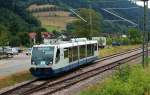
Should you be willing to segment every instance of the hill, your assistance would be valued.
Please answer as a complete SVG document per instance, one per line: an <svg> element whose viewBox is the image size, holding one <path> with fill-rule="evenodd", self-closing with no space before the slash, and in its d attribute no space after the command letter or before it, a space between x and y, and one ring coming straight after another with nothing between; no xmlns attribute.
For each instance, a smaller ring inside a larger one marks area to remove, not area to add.
<svg viewBox="0 0 150 95"><path fill-rule="evenodd" d="M0 19L0 38L1 38L0 42L0 46L6 45L17 46L21 45L25 45L29 44L29 38L27 33L30 31L33 31L38 29L41 28L41 24L40 23L36 18L27 12L24 6L21 6L18 0L0 0L0 14L1 12Z"/></svg>
<svg viewBox="0 0 150 95"><path fill-rule="evenodd" d="M81 8L86 7L84 8L89 8L89 4L91 4L93 9L94 9L102 14L105 21L106 20L122 20L122 19L115 16L111 14L106 11L102 10L105 8L106 9L110 12L115 13L115 14L128 20L133 22L134 23L138 23L138 19L142 20L142 18L143 14L141 14L143 11L142 7L137 6L136 4L128 0L97 0L90 0L93 2L89 2L89 0L26 0L26 4L28 2L29 5L35 3L40 4L44 4L48 3L57 5L62 6L62 7L67 9L71 7L75 9ZM127 27L134 26L136 26L127 21L113 21L105 22L104 20L103 28L104 26L104 30L102 30L107 32L112 31L120 31L124 32L123 29L124 31ZM127 9L107 9L108 8L129 8ZM140 25L142 26L142 24ZM142 29L142 27L140 28Z"/></svg>
<svg viewBox="0 0 150 95"><path fill-rule="evenodd" d="M29 14L30 13L26 11L25 8L26 7L21 6L19 1L17 0L0 0L0 9L3 9L7 11L7 10L11 12L10 13L12 13L16 15L17 17L18 18L22 20L21 22L20 20L20 24L22 22L26 23L26 27L29 29L26 31L30 31L31 29L31 27L39 27L40 26L40 22L37 20L36 19L36 18ZM1 20L1 23L5 23L4 20L5 21L5 17L3 16L1 16L3 20L2 22ZM3 15L6 14L4 15L9 15L10 17L9 13L9 12L4 13L6 12L3 13L5 14L1 14ZM11 19L12 22L16 20L12 19ZM8 18L8 19L6 18L7 20L11 20ZM24 25L23 23L22 25Z"/></svg>
<svg viewBox="0 0 150 95"><path fill-rule="evenodd" d="M66 11L61 8L58 7L58 6L46 4L42 5L41 5L34 4L30 6L26 9L29 11L39 20L41 21L42 28L43 27L47 29L47 30L51 32L52 31L56 30L57 31L65 30L66 28L67 23L72 22L74 20L76 20L76 17L72 17L70 12Z"/></svg>

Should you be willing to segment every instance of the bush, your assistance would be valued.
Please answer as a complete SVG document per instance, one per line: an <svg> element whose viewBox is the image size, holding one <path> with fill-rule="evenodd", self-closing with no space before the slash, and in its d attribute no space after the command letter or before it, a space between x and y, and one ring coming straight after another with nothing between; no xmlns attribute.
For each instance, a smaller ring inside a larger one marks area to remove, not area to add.
<svg viewBox="0 0 150 95"><path fill-rule="evenodd" d="M127 38L123 38L119 37L121 38L107 38L107 44L110 45L113 43L111 42L116 42L121 44L122 45L129 45L130 44L130 40Z"/></svg>
<svg viewBox="0 0 150 95"><path fill-rule="evenodd" d="M113 39L109 37L108 39L107 37L107 43L106 41L107 45L111 45L113 41Z"/></svg>
<svg viewBox="0 0 150 95"><path fill-rule="evenodd" d="M104 83L100 85L94 86L85 91L81 92L81 94L79 95L147 95L144 93L150 92L150 70L149 68L145 69L142 68L142 66L137 65L139 66L129 67L131 66L126 66L118 71L117 73L116 71L115 77L114 75L111 79L107 79Z"/></svg>
<svg viewBox="0 0 150 95"><path fill-rule="evenodd" d="M132 28L128 30L128 37L130 40L131 44L138 44L142 43L142 38L141 33L138 29Z"/></svg>

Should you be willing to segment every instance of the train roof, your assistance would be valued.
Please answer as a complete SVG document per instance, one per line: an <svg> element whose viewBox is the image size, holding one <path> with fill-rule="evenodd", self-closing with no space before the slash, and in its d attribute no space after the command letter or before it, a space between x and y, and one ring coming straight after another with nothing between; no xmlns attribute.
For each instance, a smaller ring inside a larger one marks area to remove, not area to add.
<svg viewBox="0 0 150 95"><path fill-rule="evenodd" d="M55 47L55 46L59 48L65 48L75 46L88 44L92 44L99 43L95 40L87 40L85 41L64 41L53 43L47 44L35 45L32 47L47 47L45 46Z"/></svg>

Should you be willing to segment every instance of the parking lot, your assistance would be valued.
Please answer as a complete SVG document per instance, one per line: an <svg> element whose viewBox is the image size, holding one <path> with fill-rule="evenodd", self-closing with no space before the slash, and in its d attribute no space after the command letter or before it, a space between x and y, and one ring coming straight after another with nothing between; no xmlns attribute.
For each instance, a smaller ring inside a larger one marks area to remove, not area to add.
<svg viewBox="0 0 150 95"><path fill-rule="evenodd" d="M24 53L20 53L20 54L14 56L13 58L3 59L0 60L0 70L1 74L0 72L0 77L6 76L20 72L24 71L29 70L30 66L30 56L28 56Z"/></svg>

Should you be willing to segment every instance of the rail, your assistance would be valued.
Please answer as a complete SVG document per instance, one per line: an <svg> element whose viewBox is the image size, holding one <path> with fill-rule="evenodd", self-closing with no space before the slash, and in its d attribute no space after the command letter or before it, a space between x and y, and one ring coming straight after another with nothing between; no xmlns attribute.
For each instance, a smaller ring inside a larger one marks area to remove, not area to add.
<svg viewBox="0 0 150 95"><path fill-rule="evenodd" d="M53 79L48 80L43 82L38 85L35 83L40 82L38 79L23 85L17 87L5 92L1 93L0 95L30 95L32 93L43 90L50 87L51 90L47 90L50 92L45 93L46 95L49 94L53 93L59 90L67 87L71 85L86 79L91 77L102 72L107 71L105 70L109 70L117 66L119 66L121 61L124 63L123 60L125 60L129 59L131 60L136 58L140 56L141 56L141 52L136 54L131 57L131 56L127 58L122 59L122 60L118 60L110 64L106 64L106 65L91 69L88 70L90 71L82 72L82 70L75 71L78 73L74 73L70 75L69 75L56 79L53 80ZM138 51L142 48L137 48L132 50L124 52L123 52L109 56L108 56L94 62L96 63L111 59L112 58L123 55L137 51ZM70 83L66 81L71 81L71 79L76 80L78 79L76 78L77 76L79 80L77 81L73 81ZM86 73L91 73L89 72L93 73L88 75L87 77L88 74ZM85 69L89 68L88 67L88 66L84 68ZM86 75L86 77L81 77L82 75L84 76ZM95 65L97 64L92 64ZM90 65L89 67L91 67ZM96 72L94 71L98 71ZM95 74L94 73L95 72Z"/></svg>

